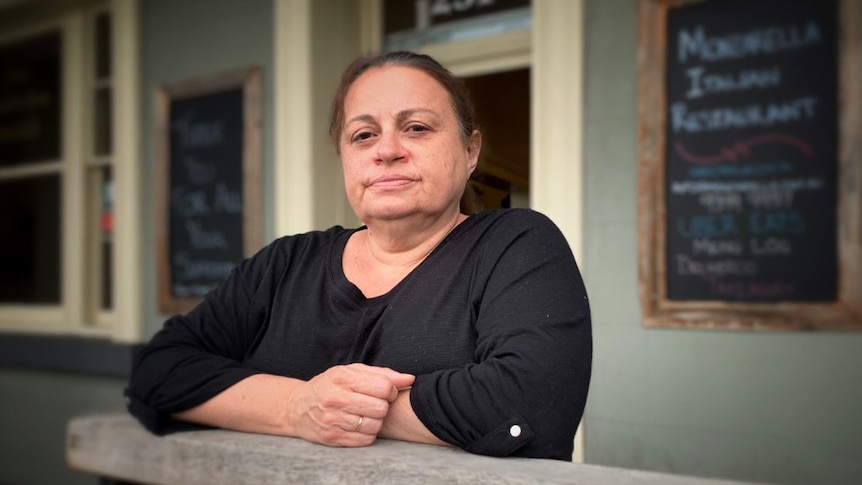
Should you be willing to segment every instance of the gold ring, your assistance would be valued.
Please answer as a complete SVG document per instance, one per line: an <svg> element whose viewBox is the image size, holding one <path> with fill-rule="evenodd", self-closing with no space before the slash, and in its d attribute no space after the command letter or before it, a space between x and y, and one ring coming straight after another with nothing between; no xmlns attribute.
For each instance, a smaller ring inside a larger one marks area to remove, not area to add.
<svg viewBox="0 0 862 485"><path fill-rule="evenodd" d="M360 414L358 423L354 431L355 432L360 432L364 420L364 416L361 416Z"/></svg>

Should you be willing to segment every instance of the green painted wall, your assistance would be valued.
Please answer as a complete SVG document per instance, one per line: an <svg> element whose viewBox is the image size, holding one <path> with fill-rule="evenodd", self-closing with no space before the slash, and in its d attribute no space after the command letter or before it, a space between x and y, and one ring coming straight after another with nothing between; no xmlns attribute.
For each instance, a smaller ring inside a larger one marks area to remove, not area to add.
<svg viewBox="0 0 862 485"><path fill-rule="evenodd" d="M585 420L586 458L589 463L676 473L791 484L862 484L862 386L858 378L862 369L862 333L820 332L762 332L644 329L641 321L637 281L637 117L636 60L637 22L636 3L630 0L588 0L586 4L586 111L585 122L586 200L585 259L582 264L592 304L595 348L594 375Z"/></svg>
<svg viewBox="0 0 862 485"><path fill-rule="evenodd" d="M123 380L71 374L63 374L21 369L0 368L0 484L28 485L33 484L61 484L66 485L85 484L96 485L96 477L68 470L65 460L65 431L68 420L74 416L91 413L124 409L122 398Z"/></svg>

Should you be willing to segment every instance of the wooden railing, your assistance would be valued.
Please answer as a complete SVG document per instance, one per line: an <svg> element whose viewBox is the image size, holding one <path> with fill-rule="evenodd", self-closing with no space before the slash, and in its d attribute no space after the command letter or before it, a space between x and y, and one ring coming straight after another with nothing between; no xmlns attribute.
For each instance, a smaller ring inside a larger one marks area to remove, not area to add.
<svg viewBox="0 0 862 485"><path fill-rule="evenodd" d="M212 485L219 484L385 484L540 484L714 485L736 483L720 480L690 477L549 460L514 458L494 458L475 455L456 449L381 439L371 446L362 448L331 448L297 439L220 430L190 431L159 437L152 435L127 414L116 413L77 417L70 421L67 431L67 463L73 469L101 477L104 483L130 482L152 484Z"/></svg>

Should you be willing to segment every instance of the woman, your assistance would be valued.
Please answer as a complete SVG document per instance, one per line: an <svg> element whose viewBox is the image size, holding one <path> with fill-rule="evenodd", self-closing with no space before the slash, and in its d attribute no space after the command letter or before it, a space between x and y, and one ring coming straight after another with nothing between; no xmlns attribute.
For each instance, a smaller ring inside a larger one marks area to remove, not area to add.
<svg viewBox="0 0 862 485"><path fill-rule="evenodd" d="M351 206L365 226L354 230L339 228L280 238L240 265L188 315L172 317L136 357L127 396L130 411L150 430L160 433L182 428L185 422L253 432L291 436L333 446L366 446L380 437L460 447L470 452L498 456L513 455L571 460L573 436L583 411L590 377L591 355L590 315L586 294L572 254L559 230L546 217L528 210L485 211L471 216L458 210L469 176L476 167L482 142L464 86L430 57L402 52L358 59L346 69L335 97L330 132L343 163L345 187Z"/></svg>

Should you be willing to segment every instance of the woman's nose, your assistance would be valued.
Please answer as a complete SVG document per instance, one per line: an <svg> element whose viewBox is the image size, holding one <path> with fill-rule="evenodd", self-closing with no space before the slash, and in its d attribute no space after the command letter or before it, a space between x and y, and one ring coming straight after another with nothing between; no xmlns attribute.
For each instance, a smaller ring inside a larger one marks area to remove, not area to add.
<svg viewBox="0 0 862 485"><path fill-rule="evenodd" d="M380 162L387 163L398 161L405 157L405 151L397 132L385 132L380 135L380 139L377 145L377 158Z"/></svg>

